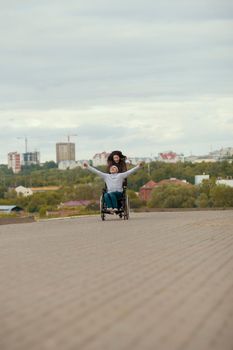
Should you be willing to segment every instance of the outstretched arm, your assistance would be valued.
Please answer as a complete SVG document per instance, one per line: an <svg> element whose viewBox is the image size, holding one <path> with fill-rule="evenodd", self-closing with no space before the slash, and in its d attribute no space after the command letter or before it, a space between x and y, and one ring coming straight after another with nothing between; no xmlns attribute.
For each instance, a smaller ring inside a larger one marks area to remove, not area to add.
<svg viewBox="0 0 233 350"><path fill-rule="evenodd" d="M105 179L106 175L106 173L104 173L91 166L90 166L88 162L84 162L83 164L84 168L88 169L88 170L104 179Z"/></svg>
<svg viewBox="0 0 233 350"><path fill-rule="evenodd" d="M125 178L134 173L139 169L142 167L143 167L143 163L141 162L139 162L138 165L131 169L125 172L120 174L120 176L121 174L123 178Z"/></svg>

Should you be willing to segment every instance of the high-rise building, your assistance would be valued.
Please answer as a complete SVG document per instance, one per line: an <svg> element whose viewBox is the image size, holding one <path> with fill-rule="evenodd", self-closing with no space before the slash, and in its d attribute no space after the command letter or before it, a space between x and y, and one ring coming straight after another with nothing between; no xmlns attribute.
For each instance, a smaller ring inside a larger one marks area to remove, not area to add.
<svg viewBox="0 0 233 350"><path fill-rule="evenodd" d="M16 152L11 152L9 153L8 154L8 168L13 170L14 173L16 173L20 172L21 168L21 163L20 154Z"/></svg>
<svg viewBox="0 0 233 350"><path fill-rule="evenodd" d="M56 146L56 159L57 163L61 162L62 161L75 161L75 143L68 142L66 143L57 143Z"/></svg>
<svg viewBox="0 0 233 350"><path fill-rule="evenodd" d="M40 153L36 151L34 152L27 152L22 154L22 165L27 166L29 166L33 164L38 165L40 164Z"/></svg>

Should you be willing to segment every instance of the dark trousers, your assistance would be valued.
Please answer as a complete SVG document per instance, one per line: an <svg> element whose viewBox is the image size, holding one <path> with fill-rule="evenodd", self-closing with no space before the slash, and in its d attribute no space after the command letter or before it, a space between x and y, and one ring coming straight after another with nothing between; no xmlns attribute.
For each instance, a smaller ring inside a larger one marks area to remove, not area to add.
<svg viewBox="0 0 233 350"><path fill-rule="evenodd" d="M122 198L122 192L111 192L109 193L105 193L104 196L104 200L107 206L107 208L117 208L118 210L118 200Z"/></svg>

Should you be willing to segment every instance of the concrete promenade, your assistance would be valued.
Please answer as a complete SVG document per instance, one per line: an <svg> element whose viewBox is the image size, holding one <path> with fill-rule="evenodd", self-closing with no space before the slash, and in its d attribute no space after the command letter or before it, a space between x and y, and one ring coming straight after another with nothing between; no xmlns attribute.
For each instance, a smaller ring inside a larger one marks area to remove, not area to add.
<svg viewBox="0 0 233 350"><path fill-rule="evenodd" d="M233 211L204 211L200 212L164 212L132 214L130 221L121 221L111 216L106 222L101 222L99 217L91 217L14 225L0 226L0 350L166 350L233 350Z"/></svg>

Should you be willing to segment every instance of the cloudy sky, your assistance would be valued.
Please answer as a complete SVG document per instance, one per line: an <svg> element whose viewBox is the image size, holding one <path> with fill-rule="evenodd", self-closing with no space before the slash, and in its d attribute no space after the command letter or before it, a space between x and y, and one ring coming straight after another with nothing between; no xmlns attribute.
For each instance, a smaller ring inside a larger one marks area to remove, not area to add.
<svg viewBox="0 0 233 350"><path fill-rule="evenodd" d="M55 0L0 0L0 163L6 163L8 151L24 151L24 137L28 137L28 147L31 151L40 150L42 161L55 159L55 143L67 140L67 134L78 134L70 138L76 143L77 159L91 158L96 152L120 149L129 156L153 156L162 151L171 150L186 154L203 154L222 147L233 146L233 20L233 2L228 0Z"/></svg>

